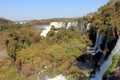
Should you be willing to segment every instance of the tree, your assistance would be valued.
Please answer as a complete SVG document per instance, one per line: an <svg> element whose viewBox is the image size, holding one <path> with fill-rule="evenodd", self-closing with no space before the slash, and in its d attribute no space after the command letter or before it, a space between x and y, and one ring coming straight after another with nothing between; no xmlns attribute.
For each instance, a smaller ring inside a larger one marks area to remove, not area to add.
<svg viewBox="0 0 120 80"><path fill-rule="evenodd" d="M25 47L29 46L34 43L38 43L40 40L40 35L38 34L41 34L28 28L22 28L18 30L16 30L14 31L9 34L9 38L6 40L6 44L9 56L10 56L10 59L11 57L13 61L16 61L16 58L17 52L21 50L22 49L27 48Z"/></svg>

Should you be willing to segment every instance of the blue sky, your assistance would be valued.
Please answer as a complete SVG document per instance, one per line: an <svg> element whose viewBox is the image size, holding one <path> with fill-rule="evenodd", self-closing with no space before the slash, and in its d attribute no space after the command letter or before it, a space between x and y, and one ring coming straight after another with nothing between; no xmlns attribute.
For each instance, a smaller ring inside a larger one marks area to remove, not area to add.
<svg viewBox="0 0 120 80"><path fill-rule="evenodd" d="M91 12L93 12L97 11L97 9L101 6L105 5L109 0L0 0L0 17L2 17L13 20L26 20L39 19L54 18L67 17L65 18L72 17L80 17L85 15Z"/></svg>

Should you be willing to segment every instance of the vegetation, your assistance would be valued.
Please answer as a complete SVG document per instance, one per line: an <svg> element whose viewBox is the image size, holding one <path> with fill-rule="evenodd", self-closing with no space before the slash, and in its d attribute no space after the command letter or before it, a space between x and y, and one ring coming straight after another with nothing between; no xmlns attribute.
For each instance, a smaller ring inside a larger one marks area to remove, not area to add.
<svg viewBox="0 0 120 80"><path fill-rule="evenodd" d="M52 22L68 22L77 21L78 19L82 19L80 18L52 18L50 19L46 19L38 20L34 20L31 22L29 23L32 25L49 25L51 21Z"/></svg>
<svg viewBox="0 0 120 80"><path fill-rule="evenodd" d="M9 31L14 29L22 27L22 25L18 24L16 24L12 21L2 18L0 18L0 32L8 31L9 29Z"/></svg>
<svg viewBox="0 0 120 80"><path fill-rule="evenodd" d="M120 30L120 26L119 28L120 22L119 23L120 17L120 3L119 5L120 1L120 0L111 0L107 5L103 6L100 8L99 8L98 12L93 13L90 15L86 16L85 15L83 19L87 22L90 22L92 27L94 27L98 29L103 29L104 30L108 28L109 27L111 27L116 28Z"/></svg>
<svg viewBox="0 0 120 80"><path fill-rule="evenodd" d="M113 59L112 62L113 60L112 64L105 73L104 76L104 78L109 77L109 76L112 72L116 66L118 62L120 59L120 55L114 55Z"/></svg>
<svg viewBox="0 0 120 80"><path fill-rule="evenodd" d="M91 44L91 42L89 40L87 35L85 34L83 34L72 29L67 30L63 28L59 29L55 29L54 26L49 33L48 33L46 38L40 36L40 35L41 34L36 31L27 27L18 28L16 27L11 31L10 31L10 29L6 30L11 32L6 34L8 35L6 39L6 45L8 52L8 54L10 58L7 58L8 62L3 61L3 63L7 63L9 65L0 65L4 68L1 68L0 72L1 76L0 78L1 80L5 79L4 80L9 78L11 80L14 78L14 79L19 80L20 78L23 80L27 80L36 79L38 72L43 70L45 71L41 74L43 75L42 77L47 75L53 77L60 74L69 75L71 80L82 78L83 78L86 76L76 67L72 65L75 63L77 57L79 57L84 49L86 49L87 44L85 43ZM6 77L2 74L5 72L6 73L8 73L8 77ZM58 32L56 33L55 31L57 30ZM15 73L15 76L11 76L14 75ZM5 33L5 31L2 32Z"/></svg>
<svg viewBox="0 0 120 80"><path fill-rule="evenodd" d="M19 74L15 71L17 71L15 66L12 66L8 67L4 67L0 68L0 73L3 73L1 74L0 75L0 80L9 80L7 79L12 80L19 80Z"/></svg>
<svg viewBox="0 0 120 80"><path fill-rule="evenodd" d="M36 44L32 44L31 46L21 50L22 51L18 51L16 56L16 60L19 64L19 60L23 66L21 66L22 68L21 72L28 77L29 77L34 74L30 74L30 76L26 75L33 72L37 75L36 71L37 72L43 70L44 70L44 73L41 73L45 76L46 75L51 76L55 76L61 74L67 75L71 75L71 80L73 77L73 80L85 76L77 67L75 69L73 65L73 64L76 60L77 56L78 58L82 52L82 50L86 49L86 42L90 44L89 42L90 42L86 35L82 35L78 32L64 29L62 28L63 29L59 29L58 33L57 33L53 35L49 35L45 38L41 38L40 42ZM28 67L29 68L26 68L24 67ZM52 31L51 29L50 33ZM16 66L19 67L19 66L20 65ZM23 72L23 71L27 71L25 72ZM49 32L48 34L50 34ZM32 72L31 70L32 68ZM45 68L46 67L48 68ZM75 70L77 71L74 71Z"/></svg>
<svg viewBox="0 0 120 80"><path fill-rule="evenodd" d="M3 18L0 18L0 50L4 49L5 47L5 42L7 38L9 33L14 30L19 28L23 25L17 24L13 24L15 23L11 21Z"/></svg>
<svg viewBox="0 0 120 80"><path fill-rule="evenodd" d="M9 34L9 38L6 40L6 44L9 55L15 62L16 58L16 52L22 50L20 49L26 48L26 47L31 45L32 43L36 43L40 41L39 34L41 33L38 33L30 29L26 28L21 28L21 29L13 31Z"/></svg>
<svg viewBox="0 0 120 80"><path fill-rule="evenodd" d="M110 2L109 2L105 5L98 9L98 11L89 15L83 17L83 18L85 22L85 23L89 23L87 22L91 23L91 30L89 31L89 35L90 39L94 42L92 43L95 43L96 35L96 34L101 33L103 34L103 45L102 43L101 47L104 53L105 50L106 51L104 47L105 47L105 42L108 35L108 49L106 53L105 54L108 52L110 52L113 48L113 47L109 45L111 45L112 42L114 47L115 41L116 42L118 37L120 34L119 30L120 32L120 8L119 6L120 0L110 0Z"/></svg>
<svg viewBox="0 0 120 80"><path fill-rule="evenodd" d="M74 66L76 59L77 58L86 50L87 46L92 44L90 40L89 39L90 36L92 36L91 40L95 39L96 34L100 29L100 32L104 34L103 36L105 40L108 32L110 32L111 38L110 36L108 42L112 42L114 38L113 39L113 35L115 29L118 33L120 29L120 0L115 1L115 0L111 0L108 4L100 8L98 12L89 15L83 18L85 23L91 22L91 29L92 30L88 31L89 36L85 33L77 32L72 26L70 29L66 29L62 28L57 29L54 27L52 27L51 31L49 31L46 37L44 37L40 36L40 33L28 27L34 25L38 24L45 25L51 22L52 21L68 21L79 20L77 19L58 19L42 20L38 21L35 20L30 23L25 24L23 25L19 24L15 24L11 21L4 19L0 19L0 36L1 42L0 40L0 45L3 45L4 43L5 42L9 57L2 61L0 65L0 80L8 80L6 79L13 80L36 80L37 76L42 77L46 76L55 77L56 75L63 74L67 77L68 75L70 80L74 80L87 79L86 75L81 71L78 67ZM114 55L113 59L113 63L106 73L106 77L112 71L115 66L117 62L119 57ZM39 71L42 74L38 75Z"/></svg>

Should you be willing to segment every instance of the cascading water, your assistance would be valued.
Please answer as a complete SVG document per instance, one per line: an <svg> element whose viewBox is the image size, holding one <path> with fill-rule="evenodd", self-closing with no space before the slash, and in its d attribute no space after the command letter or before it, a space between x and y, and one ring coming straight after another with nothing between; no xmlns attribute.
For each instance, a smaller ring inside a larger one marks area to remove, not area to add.
<svg viewBox="0 0 120 80"><path fill-rule="evenodd" d="M120 45L119 47L120 43L120 36L117 42L115 47L109 56L108 59L103 62L99 68L100 69L97 69L95 74L91 75L90 80L102 80L102 78L106 70L109 68L112 63L112 58L115 54L119 54L120 52Z"/></svg>
<svg viewBox="0 0 120 80"><path fill-rule="evenodd" d="M50 31L51 27L48 25L38 25L31 27L38 30L38 31L42 31L43 32L39 35L46 37L46 34Z"/></svg>
<svg viewBox="0 0 120 80"><path fill-rule="evenodd" d="M59 28L64 27L65 29L66 23L62 22L51 22L49 26L46 26L44 30L42 31L41 36L47 37L46 36L46 34L50 31L52 26L56 27L54 28Z"/></svg>
<svg viewBox="0 0 120 80"><path fill-rule="evenodd" d="M78 22L68 22L66 28L67 29L68 29L72 26L76 27L78 24Z"/></svg>
<svg viewBox="0 0 120 80"><path fill-rule="evenodd" d="M89 31L91 29L90 24L92 23L88 23L86 29L86 31Z"/></svg>
<svg viewBox="0 0 120 80"><path fill-rule="evenodd" d="M65 28L67 24L64 22L52 22L51 21L50 26L54 26L55 28L59 28L64 27Z"/></svg>
<svg viewBox="0 0 120 80"><path fill-rule="evenodd" d="M46 36L46 34L50 31L51 27L52 26L47 26L43 27L46 28L42 31L41 36L47 37Z"/></svg>
<svg viewBox="0 0 120 80"><path fill-rule="evenodd" d="M52 26L54 26L56 28L61 28L62 27L68 29L72 26L76 27L78 24L77 22L67 22L69 23L63 22L51 22L49 26L47 26L43 27L46 28L42 31L41 36L47 37L46 36L46 34L50 31Z"/></svg>
<svg viewBox="0 0 120 80"><path fill-rule="evenodd" d="M93 51L93 55L97 54L101 49L100 44L101 46L102 42L103 35L104 34L100 33L99 29L98 32L96 39L95 44L93 48L90 48L91 51Z"/></svg>

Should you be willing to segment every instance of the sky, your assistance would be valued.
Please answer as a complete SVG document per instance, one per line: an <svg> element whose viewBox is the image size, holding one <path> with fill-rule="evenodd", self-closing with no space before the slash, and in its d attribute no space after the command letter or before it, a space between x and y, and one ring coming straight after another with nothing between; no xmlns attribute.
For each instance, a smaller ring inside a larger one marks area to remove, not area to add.
<svg viewBox="0 0 120 80"><path fill-rule="evenodd" d="M28 20L39 19L56 18L66 18L77 17L81 17L88 14L89 13L97 11L99 7L100 7L106 4L109 0L0 0L0 17L6 18L12 20L16 21L23 20Z"/></svg>

